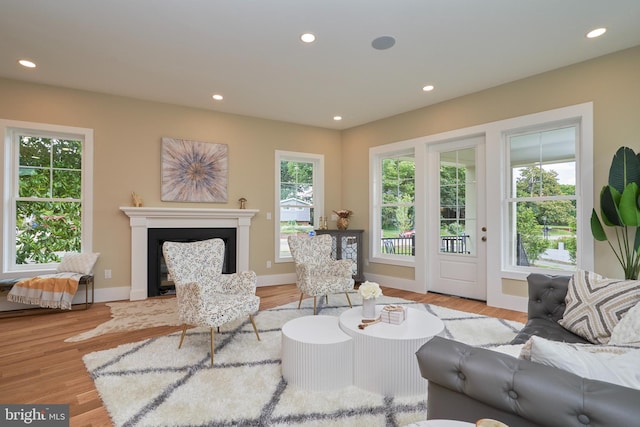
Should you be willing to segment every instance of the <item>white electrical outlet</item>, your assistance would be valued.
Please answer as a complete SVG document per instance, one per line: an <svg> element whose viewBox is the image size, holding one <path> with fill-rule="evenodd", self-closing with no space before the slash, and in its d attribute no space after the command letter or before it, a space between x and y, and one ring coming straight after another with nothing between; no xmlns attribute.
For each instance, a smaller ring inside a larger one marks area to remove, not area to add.
<svg viewBox="0 0 640 427"><path fill-rule="evenodd" d="M104 272L104 278L106 279L110 279L112 276L112 270L110 269L105 269Z"/></svg>
<svg viewBox="0 0 640 427"><path fill-rule="evenodd" d="M272 266L272 263L269 259L266 263L266 267L269 268L273 267Z"/></svg>
<svg viewBox="0 0 640 427"><path fill-rule="evenodd" d="M267 212L266 214L266 218L267 220L271 220L272 219L271 214L271 212Z"/></svg>

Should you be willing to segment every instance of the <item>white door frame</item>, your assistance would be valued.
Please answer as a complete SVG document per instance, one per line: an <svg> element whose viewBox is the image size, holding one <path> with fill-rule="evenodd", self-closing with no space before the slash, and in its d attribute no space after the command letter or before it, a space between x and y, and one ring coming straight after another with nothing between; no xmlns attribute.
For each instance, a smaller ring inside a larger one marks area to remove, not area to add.
<svg viewBox="0 0 640 427"><path fill-rule="evenodd" d="M426 278L427 290L481 300L486 300L487 291L486 282L486 226L485 153L485 135L468 135L463 137L436 142L429 144L426 151L427 161L427 187L426 210L428 234L425 264L429 266ZM476 172L475 225L471 234L471 243L474 247L473 254L449 254L440 252L440 153L460 150L474 147Z"/></svg>

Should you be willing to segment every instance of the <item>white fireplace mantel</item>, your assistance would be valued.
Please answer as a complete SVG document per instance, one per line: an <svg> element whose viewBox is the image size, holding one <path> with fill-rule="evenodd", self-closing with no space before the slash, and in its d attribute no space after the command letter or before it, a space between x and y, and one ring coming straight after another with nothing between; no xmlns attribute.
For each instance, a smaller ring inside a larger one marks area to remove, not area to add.
<svg viewBox="0 0 640 427"><path fill-rule="evenodd" d="M183 208L144 207L119 207L130 218L131 234L131 283L130 300L142 300L147 298L147 247L148 229L153 228L237 228L236 258L238 271L245 271L249 269L250 226L251 220L259 211L251 209Z"/></svg>

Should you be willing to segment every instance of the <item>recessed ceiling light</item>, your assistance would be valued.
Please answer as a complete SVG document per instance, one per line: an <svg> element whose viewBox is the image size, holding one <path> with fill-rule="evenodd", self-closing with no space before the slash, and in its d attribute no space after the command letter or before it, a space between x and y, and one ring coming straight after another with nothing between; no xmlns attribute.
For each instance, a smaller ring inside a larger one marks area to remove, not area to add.
<svg viewBox="0 0 640 427"><path fill-rule="evenodd" d="M35 68L36 66L37 65L33 62L28 60L23 59L18 61L19 64L27 68Z"/></svg>
<svg viewBox="0 0 640 427"><path fill-rule="evenodd" d="M223 100L223 96L219 94L215 94L211 97L215 100L219 100L217 101Z"/></svg>
<svg viewBox="0 0 640 427"><path fill-rule="evenodd" d="M342 117L341 116L335 116L332 118L336 121L338 121L342 120Z"/></svg>
<svg viewBox="0 0 640 427"><path fill-rule="evenodd" d="M311 43L315 41L316 39L315 35L310 33L304 33L306 34L302 34L300 38L303 42L307 43Z"/></svg>
<svg viewBox="0 0 640 427"><path fill-rule="evenodd" d="M596 38L603 35L608 30L605 28L599 28L592 30L586 34L587 38Z"/></svg>
<svg viewBox="0 0 640 427"><path fill-rule="evenodd" d="M434 86L432 85L427 85L422 88L423 91L428 92L434 90Z"/></svg>

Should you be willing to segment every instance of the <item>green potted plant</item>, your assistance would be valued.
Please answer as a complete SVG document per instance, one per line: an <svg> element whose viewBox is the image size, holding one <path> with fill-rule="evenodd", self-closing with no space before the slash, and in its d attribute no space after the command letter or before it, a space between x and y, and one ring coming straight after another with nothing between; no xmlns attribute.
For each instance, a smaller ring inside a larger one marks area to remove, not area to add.
<svg viewBox="0 0 640 427"><path fill-rule="evenodd" d="M593 237L599 241L607 241L624 271L625 279L637 279L640 270L640 153L636 154L630 147L620 147L614 155L610 168L608 184L603 187L600 194L600 220L594 208L591 217L591 229ZM612 227L611 240L604 227Z"/></svg>

